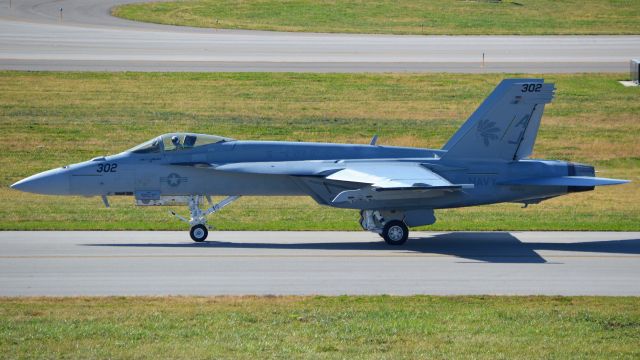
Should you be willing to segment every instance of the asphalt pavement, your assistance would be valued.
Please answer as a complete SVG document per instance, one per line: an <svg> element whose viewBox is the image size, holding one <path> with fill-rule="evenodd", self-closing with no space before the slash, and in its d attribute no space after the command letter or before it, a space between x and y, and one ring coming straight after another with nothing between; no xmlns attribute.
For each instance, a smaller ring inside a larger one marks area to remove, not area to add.
<svg viewBox="0 0 640 360"><path fill-rule="evenodd" d="M458 232L448 233L414 232L404 247L389 247L375 234L363 232L211 232L207 243L193 243L186 232L0 232L0 296L61 295L169 295L298 294L302 295L373 294L432 294L445 295L468 294L569 295L640 295L640 232Z"/></svg>
<svg viewBox="0 0 640 360"><path fill-rule="evenodd" d="M10 9L8 0L1 0L0 5L0 69L34 70L151 71L286 71L319 72L452 72L468 73L491 72L531 73L578 72L628 72L628 60L639 55L640 36L415 36L291 33L256 31L202 29L141 23L111 17L109 10L112 6L133 0L14 0Z"/></svg>

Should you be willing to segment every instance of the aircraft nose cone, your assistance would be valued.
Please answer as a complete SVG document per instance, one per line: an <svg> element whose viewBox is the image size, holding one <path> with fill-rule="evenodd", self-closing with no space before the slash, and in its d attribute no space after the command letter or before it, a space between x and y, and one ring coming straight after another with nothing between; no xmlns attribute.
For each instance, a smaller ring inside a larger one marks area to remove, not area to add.
<svg viewBox="0 0 640 360"><path fill-rule="evenodd" d="M68 195L70 192L70 187L69 174L63 169L54 169L34 175L19 181L11 185L11 188L25 192L40 194L55 195Z"/></svg>

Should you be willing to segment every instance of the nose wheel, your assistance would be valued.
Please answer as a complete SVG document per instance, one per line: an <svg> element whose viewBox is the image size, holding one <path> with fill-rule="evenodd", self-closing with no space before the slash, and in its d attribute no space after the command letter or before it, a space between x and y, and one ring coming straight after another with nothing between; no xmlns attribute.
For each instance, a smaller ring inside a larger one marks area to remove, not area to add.
<svg viewBox="0 0 640 360"><path fill-rule="evenodd" d="M197 242L201 242L205 241L208 235L208 230L205 225L201 224L197 224L197 225L192 226L190 230L190 236L193 241Z"/></svg>

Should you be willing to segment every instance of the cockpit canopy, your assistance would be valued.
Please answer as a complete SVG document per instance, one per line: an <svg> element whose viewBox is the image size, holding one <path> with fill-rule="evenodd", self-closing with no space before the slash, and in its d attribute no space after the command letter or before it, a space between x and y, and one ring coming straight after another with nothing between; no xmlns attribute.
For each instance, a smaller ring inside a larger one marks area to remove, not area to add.
<svg viewBox="0 0 640 360"><path fill-rule="evenodd" d="M156 153L164 151L177 151L189 149L211 144L229 141L234 139L212 135L187 133L169 133L157 137L128 150L130 152L139 154L152 153Z"/></svg>

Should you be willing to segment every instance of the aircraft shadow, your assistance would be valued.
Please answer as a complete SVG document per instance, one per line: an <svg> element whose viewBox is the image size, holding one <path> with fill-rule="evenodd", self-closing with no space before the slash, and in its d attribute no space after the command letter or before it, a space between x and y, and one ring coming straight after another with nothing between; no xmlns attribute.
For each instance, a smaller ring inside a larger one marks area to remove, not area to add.
<svg viewBox="0 0 640 360"><path fill-rule="evenodd" d="M249 249L338 250L358 250L395 251L400 250L406 253L416 253L448 255L471 260L493 263L548 263L545 259L536 252L536 250L547 250L577 252L588 252L614 254L640 254L640 239L566 243L532 242L523 243L519 239L507 232L467 232L459 233L453 232L424 237L413 237L404 245L400 247L392 247L385 244L382 240L373 242L335 242L313 243L264 243L209 241L201 243L131 243L83 244L88 246L158 248L226 248Z"/></svg>

